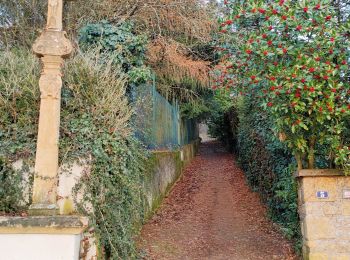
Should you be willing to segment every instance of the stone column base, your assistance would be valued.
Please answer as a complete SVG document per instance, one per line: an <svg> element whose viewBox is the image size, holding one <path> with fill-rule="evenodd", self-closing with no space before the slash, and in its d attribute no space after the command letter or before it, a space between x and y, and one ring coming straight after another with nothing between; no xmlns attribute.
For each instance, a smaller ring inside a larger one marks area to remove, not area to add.
<svg viewBox="0 0 350 260"><path fill-rule="evenodd" d="M341 171L333 170L303 170L298 173L299 187L299 210L303 240L303 258L306 260L341 260L350 259L350 177L345 176Z"/></svg>
<svg viewBox="0 0 350 260"><path fill-rule="evenodd" d="M79 260L81 238L84 231L88 226L88 220L86 217L74 216L33 216L29 217L0 217L0 245L1 259L18 260L60 260Z"/></svg>

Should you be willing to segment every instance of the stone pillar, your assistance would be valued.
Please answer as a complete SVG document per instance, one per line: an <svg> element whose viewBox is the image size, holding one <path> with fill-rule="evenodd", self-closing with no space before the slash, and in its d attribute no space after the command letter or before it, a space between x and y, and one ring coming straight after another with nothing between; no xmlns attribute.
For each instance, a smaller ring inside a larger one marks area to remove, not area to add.
<svg viewBox="0 0 350 260"><path fill-rule="evenodd" d="M37 145L33 194L33 203L30 208L30 217L0 217L0 259L21 260L25 259L46 260L78 260L80 256L80 248L83 235L88 226L88 218L79 216L59 216L57 202L58 158L58 144L59 136L62 77L61 69L63 64L63 59L72 52L72 46L62 30L62 18L63 0L48 0L48 19L46 28L33 47L34 52L40 57L43 67L39 83L41 97L38 138Z"/></svg>
<svg viewBox="0 0 350 260"><path fill-rule="evenodd" d="M62 75L61 69L63 64L63 58L67 57L72 51L72 46L62 30L62 22L63 0L48 0L48 15L46 28L42 34L34 44L33 50L41 60L43 67L39 83L41 98L38 134L33 192L33 202L30 208L30 215L53 215L58 214L58 209L56 201L57 193L58 165L58 146L59 136Z"/></svg>
<svg viewBox="0 0 350 260"><path fill-rule="evenodd" d="M341 171L333 170L303 170L298 173L299 193L299 210L303 240L303 259L308 260L341 260L350 259L350 177L345 176Z"/></svg>

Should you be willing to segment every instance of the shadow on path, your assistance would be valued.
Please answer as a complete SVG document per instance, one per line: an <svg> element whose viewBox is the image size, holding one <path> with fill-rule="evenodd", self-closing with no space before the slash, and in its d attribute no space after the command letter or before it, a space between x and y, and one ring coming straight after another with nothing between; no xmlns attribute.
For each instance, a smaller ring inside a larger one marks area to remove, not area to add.
<svg viewBox="0 0 350 260"><path fill-rule="evenodd" d="M234 260L267 259L297 259L293 253L292 247L274 227L272 223L266 218L266 210L260 201L258 195L250 190L246 183L243 172L239 169L232 155L226 152L218 142L213 141L202 144L198 155L186 169L182 178L176 185L155 216L144 227L139 241L139 249L146 254L145 259L230 259Z"/></svg>

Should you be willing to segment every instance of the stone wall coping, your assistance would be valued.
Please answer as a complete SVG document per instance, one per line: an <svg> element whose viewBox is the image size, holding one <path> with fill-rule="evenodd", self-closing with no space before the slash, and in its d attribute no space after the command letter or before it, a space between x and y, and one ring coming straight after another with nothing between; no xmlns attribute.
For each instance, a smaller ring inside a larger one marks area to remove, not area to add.
<svg viewBox="0 0 350 260"><path fill-rule="evenodd" d="M344 172L342 170L336 169L306 169L298 171L295 173L295 177L324 177L341 176L345 176Z"/></svg>
<svg viewBox="0 0 350 260"><path fill-rule="evenodd" d="M17 217L8 217L0 217L0 234L80 234L88 228L88 218L81 216L39 216Z"/></svg>

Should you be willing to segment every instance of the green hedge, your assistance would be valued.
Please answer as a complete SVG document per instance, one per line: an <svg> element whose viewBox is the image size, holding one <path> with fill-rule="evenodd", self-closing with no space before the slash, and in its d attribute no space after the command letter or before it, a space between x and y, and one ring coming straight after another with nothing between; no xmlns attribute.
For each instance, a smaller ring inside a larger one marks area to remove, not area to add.
<svg viewBox="0 0 350 260"><path fill-rule="evenodd" d="M273 221L278 223L288 238L294 240L297 246L300 247L300 231L298 214L297 209L297 185L293 174L296 170L296 164L291 153L288 151L287 147L278 140L273 131L273 123L266 112L259 109L259 105L255 99L245 97L239 101L237 107L239 119L238 136L238 155L239 161L246 175L248 182L254 190L260 193L263 200L268 206L269 213Z"/></svg>

